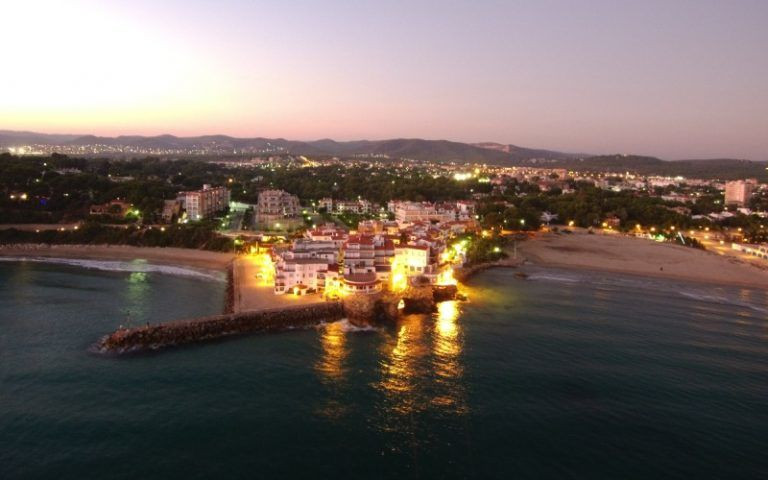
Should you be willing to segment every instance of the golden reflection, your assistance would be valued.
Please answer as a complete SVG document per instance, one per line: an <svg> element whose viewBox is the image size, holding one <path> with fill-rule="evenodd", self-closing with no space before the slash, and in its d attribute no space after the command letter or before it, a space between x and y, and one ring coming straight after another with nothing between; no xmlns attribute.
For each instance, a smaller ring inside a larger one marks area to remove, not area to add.
<svg viewBox="0 0 768 480"><path fill-rule="evenodd" d="M432 400L433 404L450 409L456 413L466 413L466 406L462 382L463 368L461 362L461 355L463 346L461 332L458 320L460 312L458 302L454 301L447 301L439 304L435 323L433 345L433 362L437 392Z"/></svg>
<svg viewBox="0 0 768 480"><path fill-rule="evenodd" d="M319 375L322 382L328 389L327 396L323 405L319 407L318 414L333 419L338 419L347 413L348 407L345 399L347 395L342 391L346 374L345 363L348 353L347 339L343 322L335 322L322 326L320 340L322 352L320 357L316 363L315 368Z"/></svg>
<svg viewBox="0 0 768 480"><path fill-rule="evenodd" d="M344 375L344 362L348 354L346 343L347 341L342 322L335 322L325 325L322 330L321 339L322 354L316 365L317 370L325 380L332 382L337 382L343 379Z"/></svg>
<svg viewBox="0 0 768 480"><path fill-rule="evenodd" d="M419 358L425 354L422 320L417 314L404 317L400 323L393 345L391 341L384 344L381 365L382 377L378 386L385 394L390 404L386 410L400 414L410 413L422 407L415 397L415 383L422 375L417 372Z"/></svg>

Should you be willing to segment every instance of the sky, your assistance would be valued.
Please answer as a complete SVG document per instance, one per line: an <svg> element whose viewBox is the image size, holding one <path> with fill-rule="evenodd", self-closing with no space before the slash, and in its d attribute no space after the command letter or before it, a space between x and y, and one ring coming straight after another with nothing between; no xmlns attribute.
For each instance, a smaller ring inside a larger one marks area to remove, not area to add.
<svg viewBox="0 0 768 480"><path fill-rule="evenodd" d="M762 0L460 1L136 0L2 0L0 8L0 129L105 135L144 134L263 136L305 140L332 138L339 140L414 137L472 142L488 141L582 153L637 153L670 159L730 157L768 160L768 1Z"/></svg>

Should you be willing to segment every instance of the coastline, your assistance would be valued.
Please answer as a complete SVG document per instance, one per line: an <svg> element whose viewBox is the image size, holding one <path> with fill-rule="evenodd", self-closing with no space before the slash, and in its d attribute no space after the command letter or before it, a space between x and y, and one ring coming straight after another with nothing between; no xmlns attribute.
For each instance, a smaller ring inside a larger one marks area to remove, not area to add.
<svg viewBox="0 0 768 480"><path fill-rule="evenodd" d="M121 245L77 245L47 244L10 244L0 246L0 256L5 257L40 258L54 258L96 260L127 261L141 259L153 264L189 267L211 270L224 271L236 257L234 254L191 249L156 247L141 247Z"/></svg>
<svg viewBox="0 0 768 480"><path fill-rule="evenodd" d="M574 233L569 235L544 234L518 244L518 253L526 263L540 267L599 272L703 284L768 289L768 270L731 258L724 257L711 252L670 244L654 242L648 240L618 235L591 235Z"/></svg>

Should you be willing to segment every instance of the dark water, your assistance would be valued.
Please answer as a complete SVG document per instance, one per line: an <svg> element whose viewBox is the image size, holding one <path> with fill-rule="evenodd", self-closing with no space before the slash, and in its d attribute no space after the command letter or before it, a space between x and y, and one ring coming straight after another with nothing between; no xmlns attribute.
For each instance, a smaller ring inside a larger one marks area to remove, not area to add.
<svg viewBox="0 0 768 480"><path fill-rule="evenodd" d="M0 262L0 479L33 478L352 478L709 479L768 478L768 298L765 291L695 286L593 274L533 271L530 280L516 280L508 270L487 271L471 283L469 304L445 303L435 316L412 316L378 331L354 331L342 322L311 330L251 337L127 358L106 358L87 353L88 345L126 319L139 324L220 311L225 284L207 278L148 272L99 271L71 266Z"/></svg>

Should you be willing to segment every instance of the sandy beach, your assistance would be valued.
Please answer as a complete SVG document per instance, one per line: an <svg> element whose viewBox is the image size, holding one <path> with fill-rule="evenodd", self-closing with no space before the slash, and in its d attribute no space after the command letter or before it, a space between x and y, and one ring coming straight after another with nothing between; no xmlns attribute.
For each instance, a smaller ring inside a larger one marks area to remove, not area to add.
<svg viewBox="0 0 768 480"><path fill-rule="evenodd" d="M590 235L585 233L559 234L550 233L538 235L532 239L518 243L517 252L532 264L551 267L588 269L679 280L738 286L768 288L768 270L749 264L737 259L710 252L667 243L660 243L644 239L615 234L598 234Z"/></svg>
<svg viewBox="0 0 768 480"><path fill-rule="evenodd" d="M127 260L142 259L152 263L167 265L182 266L215 270L224 270L235 257L233 254L180 248L139 247L119 245L65 245L26 244L22 245L0 245L0 256L23 257L38 257L84 259L113 260Z"/></svg>
<svg viewBox="0 0 768 480"><path fill-rule="evenodd" d="M125 261L142 259L155 264L191 267L201 269L223 271L232 263L234 278L234 311L239 312L309 304L323 302L322 297L317 294L298 297L291 295L274 295L272 286L267 285L258 278L259 266L251 257L210 251L176 248L139 247L116 245L67 245L24 244L20 245L0 245L0 256L11 257L34 257L101 260L120 260Z"/></svg>

